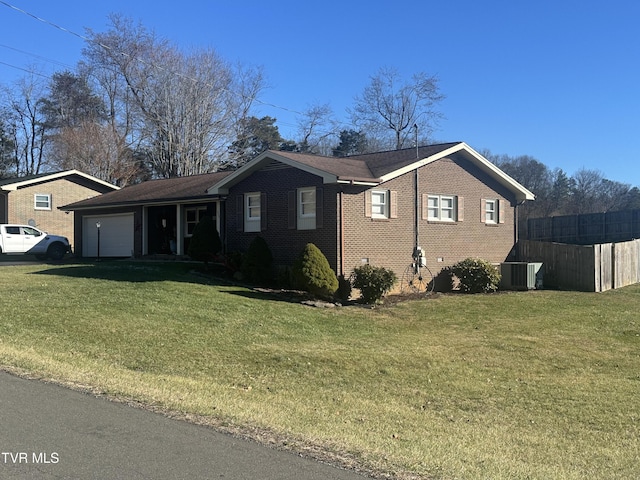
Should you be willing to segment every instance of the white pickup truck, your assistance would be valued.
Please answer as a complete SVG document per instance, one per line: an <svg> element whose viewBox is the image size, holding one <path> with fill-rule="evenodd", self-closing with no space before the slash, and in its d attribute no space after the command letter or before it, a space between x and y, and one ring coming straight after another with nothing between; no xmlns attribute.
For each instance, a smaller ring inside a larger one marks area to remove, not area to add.
<svg viewBox="0 0 640 480"><path fill-rule="evenodd" d="M39 259L43 260L49 258L56 260L62 259L66 253L70 252L70 245L68 239L62 236L51 235L34 227L25 225L0 224L0 254L25 254L34 255Z"/></svg>

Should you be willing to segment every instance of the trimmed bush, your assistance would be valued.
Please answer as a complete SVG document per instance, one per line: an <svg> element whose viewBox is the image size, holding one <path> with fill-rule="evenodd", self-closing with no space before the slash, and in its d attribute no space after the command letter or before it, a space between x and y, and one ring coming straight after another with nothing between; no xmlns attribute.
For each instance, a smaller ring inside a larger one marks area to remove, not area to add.
<svg viewBox="0 0 640 480"><path fill-rule="evenodd" d="M497 291L501 276L497 268L487 261L479 259L468 258L457 263L451 267L451 271L459 281L459 287L462 292L469 293L487 293Z"/></svg>
<svg viewBox="0 0 640 480"><path fill-rule="evenodd" d="M366 264L354 269L352 275L352 286L360 290L362 300L368 304L373 304L379 302L384 295L388 293L396 282L397 278L394 272L383 267L376 267Z"/></svg>
<svg viewBox="0 0 640 480"><path fill-rule="evenodd" d="M190 241L187 253L192 259L199 261L203 261L206 267L210 261L214 260L215 256L222 250L222 244L214 222L211 216L205 215L194 228L192 237Z"/></svg>
<svg viewBox="0 0 640 480"><path fill-rule="evenodd" d="M336 297L343 303L341 304L346 304L349 300L351 296L352 290L351 280L343 275L339 275L338 278L338 289L336 293Z"/></svg>
<svg viewBox="0 0 640 480"><path fill-rule="evenodd" d="M261 284L267 284L273 280L273 256L269 247L264 238L260 236L256 236L251 242L245 255L242 262L241 271L244 279L250 283Z"/></svg>
<svg viewBox="0 0 640 480"><path fill-rule="evenodd" d="M332 299L334 294L338 288L338 280L328 261L323 253L312 243L308 243L294 263L292 270L293 283L295 287L309 292L316 296L326 299Z"/></svg>

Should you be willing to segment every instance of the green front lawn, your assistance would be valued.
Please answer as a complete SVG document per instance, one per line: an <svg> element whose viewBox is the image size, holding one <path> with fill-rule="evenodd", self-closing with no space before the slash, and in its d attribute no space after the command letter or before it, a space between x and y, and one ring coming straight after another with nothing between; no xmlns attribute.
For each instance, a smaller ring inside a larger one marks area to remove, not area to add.
<svg viewBox="0 0 640 480"><path fill-rule="evenodd" d="M194 274L190 265L105 262L94 264L0 267L2 302L0 326L0 366L149 405L269 443L401 478L528 479L640 478L640 285L601 294L545 291L483 295L450 295L373 309L354 307L327 309L310 307Z"/></svg>

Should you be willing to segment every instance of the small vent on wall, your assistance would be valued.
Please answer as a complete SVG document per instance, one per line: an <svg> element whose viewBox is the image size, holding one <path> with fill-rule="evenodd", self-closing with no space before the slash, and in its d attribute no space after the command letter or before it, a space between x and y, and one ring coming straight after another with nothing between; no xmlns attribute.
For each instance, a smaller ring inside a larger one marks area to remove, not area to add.
<svg viewBox="0 0 640 480"><path fill-rule="evenodd" d="M291 168L293 168L284 163L275 160L265 166L260 170L265 171L270 171L281 170Z"/></svg>

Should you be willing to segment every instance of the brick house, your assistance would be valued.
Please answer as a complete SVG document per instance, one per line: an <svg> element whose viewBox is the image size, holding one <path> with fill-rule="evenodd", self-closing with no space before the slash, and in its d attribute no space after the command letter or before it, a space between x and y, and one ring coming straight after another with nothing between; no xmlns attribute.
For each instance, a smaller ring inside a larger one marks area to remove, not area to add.
<svg viewBox="0 0 640 480"><path fill-rule="evenodd" d="M45 231L72 239L74 235L74 212L62 212L58 207L120 189L118 187L76 170L67 170L18 178L0 179L0 223L31 224Z"/></svg>
<svg viewBox="0 0 640 480"><path fill-rule="evenodd" d="M312 242L320 248L337 274L349 275L353 268L365 263L391 268L399 278L411 263L415 246L423 247L427 266L434 273L467 257L478 257L495 263L507 260L513 253L517 238L517 208L522 202L535 199L533 194L464 143L457 142L410 149L339 158L278 151L265 152L209 189L210 194L225 198L225 241L227 250L245 250L256 235L261 235L269 244L277 264L290 265L306 243Z"/></svg>
<svg viewBox="0 0 640 480"><path fill-rule="evenodd" d="M236 171L146 182L63 207L76 212L76 245L83 245L83 256L95 256L96 220L109 223L114 245L118 240L116 233L126 236L128 247L117 251L123 256L159 253L186 253L191 230L204 213L214 216L226 251L245 251L257 234L267 241L278 265L290 265L306 243L312 242L320 248L337 274L349 275L354 267L366 263L391 268L399 277L410 264L415 247L422 247L427 266L434 273L466 257L476 257L498 263L510 258L517 240L517 205L534 198L533 194L462 141L402 150L339 158L278 151L266 151ZM166 236L173 240L174 250L167 249ZM108 249L109 237L103 236L104 248Z"/></svg>

